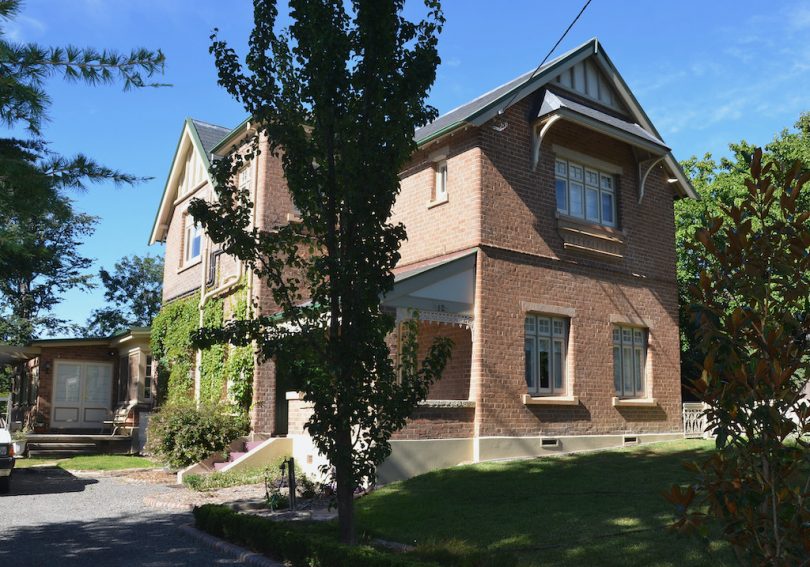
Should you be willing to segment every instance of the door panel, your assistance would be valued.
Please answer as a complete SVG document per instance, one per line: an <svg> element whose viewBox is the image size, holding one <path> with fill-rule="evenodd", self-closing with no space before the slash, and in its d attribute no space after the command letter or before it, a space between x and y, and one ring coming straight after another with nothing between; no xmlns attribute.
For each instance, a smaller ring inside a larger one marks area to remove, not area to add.
<svg viewBox="0 0 810 567"><path fill-rule="evenodd" d="M107 363L86 363L59 361L55 362L52 428L90 429L100 428L107 417L111 408L112 382L112 365Z"/></svg>

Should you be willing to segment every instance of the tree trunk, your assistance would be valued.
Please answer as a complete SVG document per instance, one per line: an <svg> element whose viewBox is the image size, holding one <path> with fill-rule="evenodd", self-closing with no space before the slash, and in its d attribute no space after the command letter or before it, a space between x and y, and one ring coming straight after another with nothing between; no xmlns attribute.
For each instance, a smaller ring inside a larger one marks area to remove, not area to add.
<svg viewBox="0 0 810 567"><path fill-rule="evenodd" d="M338 518L339 523L340 541L351 546L356 543L356 529L354 515L354 486L351 462L351 432L347 430L338 435L336 448L340 457L335 465Z"/></svg>

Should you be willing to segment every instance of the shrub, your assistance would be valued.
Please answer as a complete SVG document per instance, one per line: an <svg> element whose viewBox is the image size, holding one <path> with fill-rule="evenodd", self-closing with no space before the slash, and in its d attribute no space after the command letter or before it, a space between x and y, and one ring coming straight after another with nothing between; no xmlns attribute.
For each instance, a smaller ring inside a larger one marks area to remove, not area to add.
<svg viewBox="0 0 810 567"><path fill-rule="evenodd" d="M194 509L195 524L198 528L210 534L284 561L293 567L436 567L436 563L426 563L406 556L389 554L366 546L351 547L338 543L333 539L322 534L310 533L290 527L286 524L254 516L239 514L224 506L216 505L205 505Z"/></svg>
<svg viewBox="0 0 810 567"><path fill-rule="evenodd" d="M234 414L231 406L219 405L205 405L198 408L190 403L177 403L165 406L150 418L148 429L148 450L172 467L181 468L198 462L215 453L225 451L233 440L249 432L249 423L247 417L240 413Z"/></svg>

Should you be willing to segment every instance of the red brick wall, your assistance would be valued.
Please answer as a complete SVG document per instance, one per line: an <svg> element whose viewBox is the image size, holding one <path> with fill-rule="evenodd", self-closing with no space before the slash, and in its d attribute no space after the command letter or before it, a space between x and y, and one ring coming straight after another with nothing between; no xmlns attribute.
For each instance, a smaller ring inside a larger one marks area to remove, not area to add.
<svg viewBox="0 0 810 567"><path fill-rule="evenodd" d="M645 196L639 205L637 163L631 146L563 120L552 125L542 147L541 160L536 169L532 170L531 131L529 122L526 118L531 101L524 101L510 108L503 117L510 125L500 133L485 125L481 129L483 184L482 243L589 266L598 272L604 264L580 253L563 249L563 242L557 227L553 145L557 145L623 168L616 187L618 228L625 238L624 258L611 263L626 273L637 273L670 281L675 277L674 222L673 192L660 165L647 178Z"/></svg>
<svg viewBox="0 0 810 567"><path fill-rule="evenodd" d="M193 197L201 198L210 190L207 183L195 192L188 195L174 208L166 235L165 245L163 289L163 298L164 302L193 291L200 287L203 265L203 261L188 265L184 264L185 252L184 244L186 221L190 222L191 217L186 212L188 204ZM203 257L205 253L205 238L203 238Z"/></svg>
<svg viewBox="0 0 810 567"><path fill-rule="evenodd" d="M393 208L392 223L402 222L406 227L408 238L402 245L400 267L409 264L475 246L480 239L481 211L481 153L476 132L469 132L452 136L450 139L418 151L401 175L401 191ZM431 156L438 152L447 152L448 177L448 199L446 203L431 207L427 206L432 199L435 183L435 168Z"/></svg>
<svg viewBox="0 0 810 567"><path fill-rule="evenodd" d="M399 440L469 438L474 435L475 408L438 408L420 407L415 409L405 428L395 433L391 438Z"/></svg>
<svg viewBox="0 0 810 567"><path fill-rule="evenodd" d="M435 338L448 337L454 342L451 357L440 379L432 385L428 394L428 400L469 400L471 350L472 346L470 330L464 328L421 321L418 338L420 362L426 355Z"/></svg>

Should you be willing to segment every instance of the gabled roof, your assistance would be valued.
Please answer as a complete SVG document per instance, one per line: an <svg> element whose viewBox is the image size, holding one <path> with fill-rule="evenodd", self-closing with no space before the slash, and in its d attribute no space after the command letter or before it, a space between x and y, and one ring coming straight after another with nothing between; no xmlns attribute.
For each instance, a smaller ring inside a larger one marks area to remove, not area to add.
<svg viewBox="0 0 810 567"><path fill-rule="evenodd" d="M609 84L613 88L622 104L628 109L630 116L645 133L663 143L663 139L596 38L593 38L533 71L525 73L516 78L441 116L429 124L416 130L415 139L420 146L428 143L465 126L480 126L518 102L549 84L561 73L590 57L605 76ZM667 151L663 158L664 164L677 181L677 185L683 195L693 198L698 198L688 179L670 151Z"/></svg>
<svg viewBox="0 0 810 567"><path fill-rule="evenodd" d="M190 147L196 152L202 161L207 175L211 164L210 157L216 145L232 131L227 128L207 123L196 119L186 118L174 155L164 188L160 205L154 221L149 241L150 245L163 240L171 214L175 197L175 191L181 167L184 167L183 158Z"/></svg>

